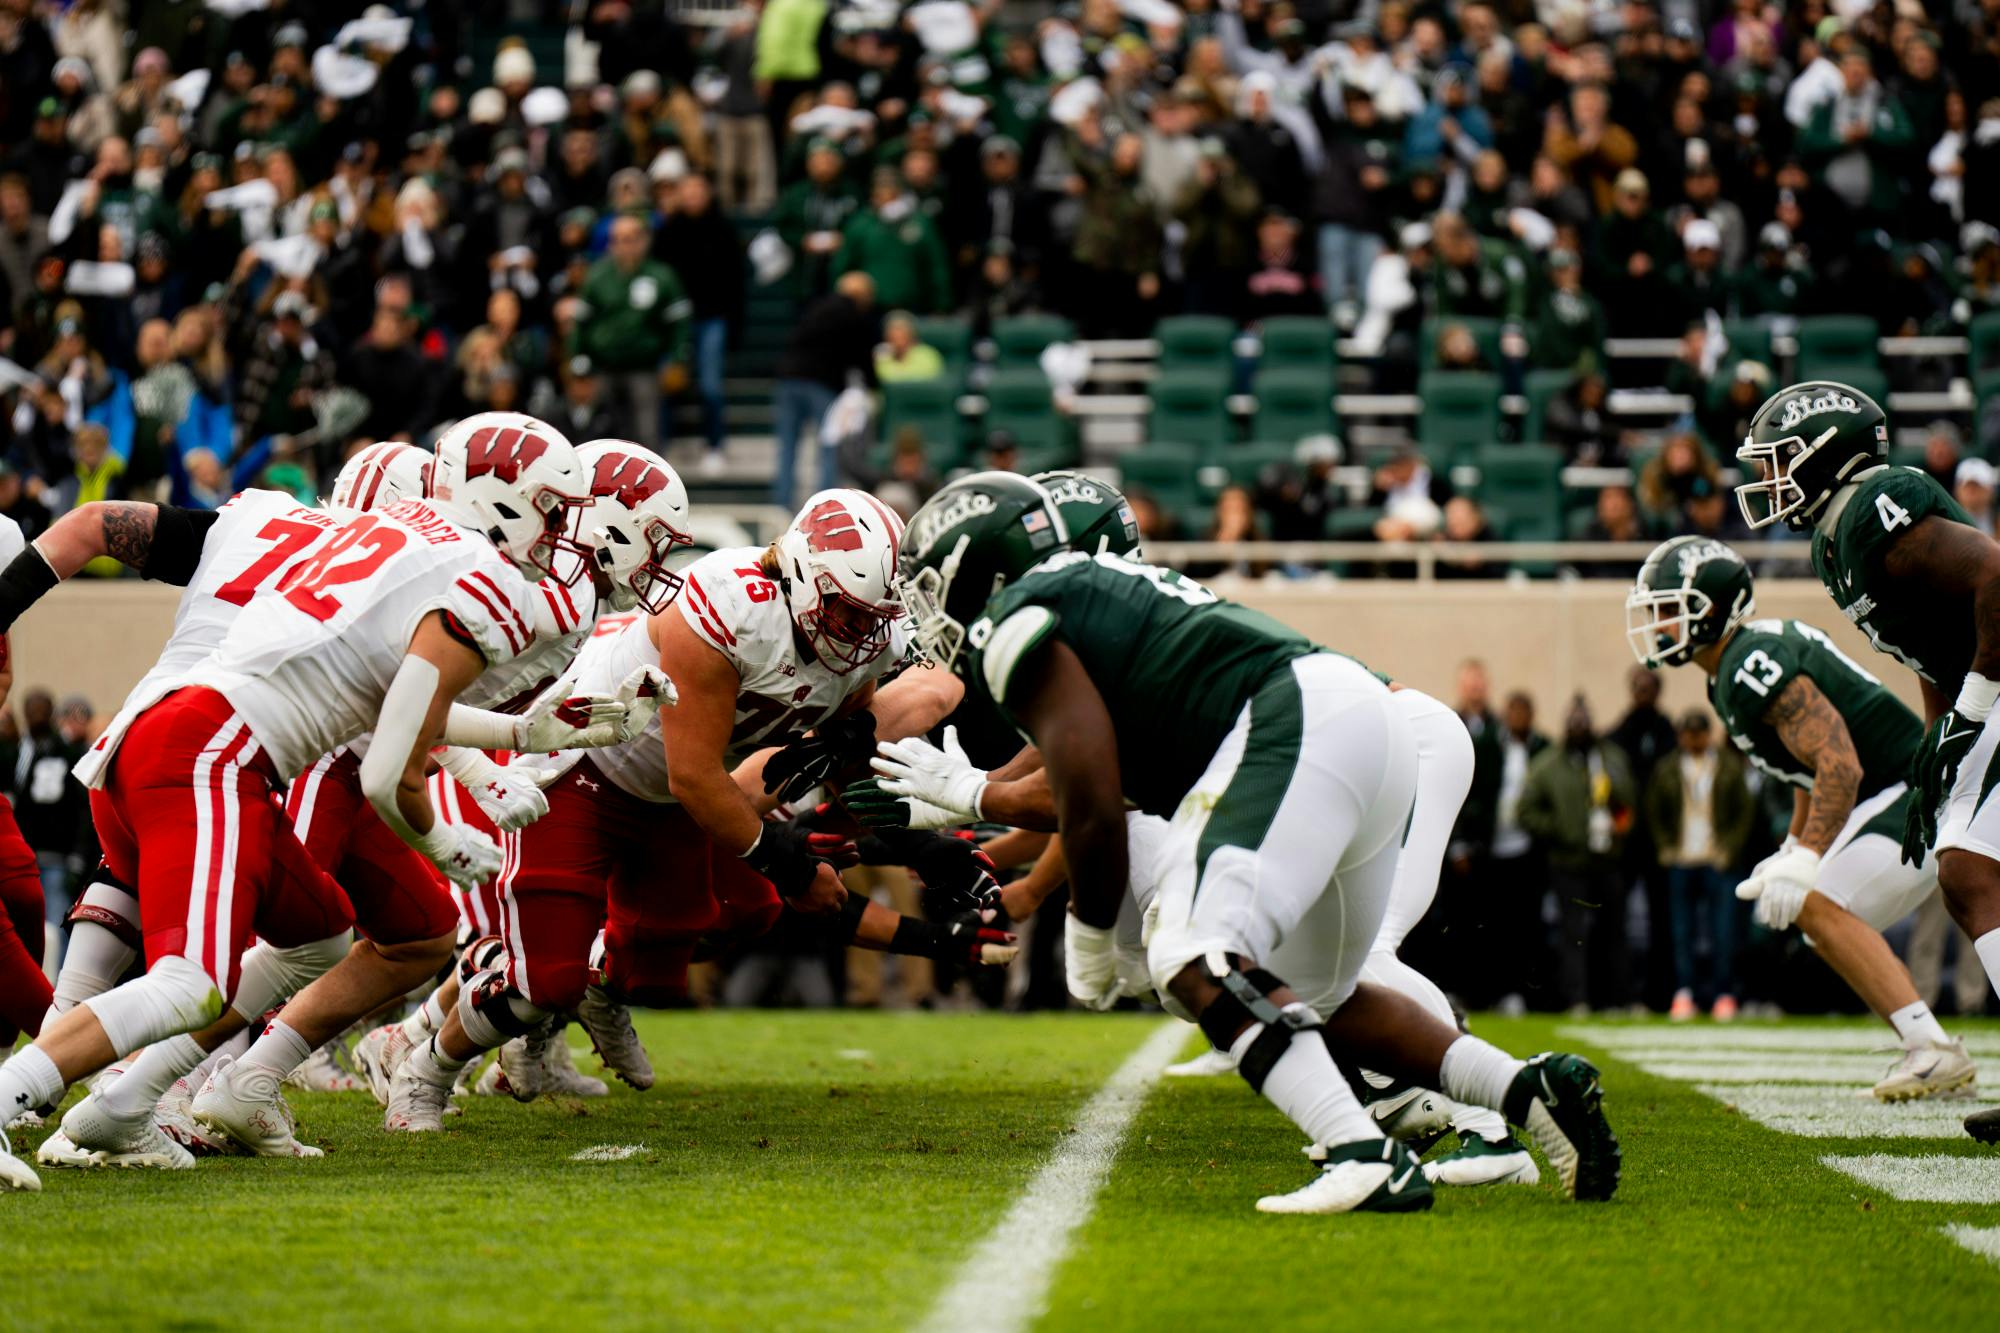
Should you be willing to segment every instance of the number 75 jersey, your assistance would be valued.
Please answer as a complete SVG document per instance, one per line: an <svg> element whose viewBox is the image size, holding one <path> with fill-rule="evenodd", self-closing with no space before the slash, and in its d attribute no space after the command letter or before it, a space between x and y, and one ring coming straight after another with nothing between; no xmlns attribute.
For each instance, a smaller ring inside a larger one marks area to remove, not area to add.
<svg viewBox="0 0 2000 1333"><path fill-rule="evenodd" d="M532 640L535 617L532 586L492 544L417 500L403 500L381 511L355 516L300 551L274 586L256 593L235 618L217 650L184 674L178 683L205 685L225 695L286 779L374 727L388 686L400 668L418 624L432 611L443 611L492 668L522 654Z"/></svg>

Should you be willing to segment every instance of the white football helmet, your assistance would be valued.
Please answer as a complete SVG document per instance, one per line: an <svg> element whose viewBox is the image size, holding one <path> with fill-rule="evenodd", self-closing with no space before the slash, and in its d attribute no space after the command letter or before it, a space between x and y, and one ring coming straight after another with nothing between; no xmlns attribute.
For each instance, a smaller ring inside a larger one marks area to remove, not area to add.
<svg viewBox="0 0 2000 1333"><path fill-rule="evenodd" d="M575 449L562 433L549 424L521 413L485 412L461 420L438 438L427 498L443 513L482 533L533 582L555 573L555 560L572 525L572 511L589 504L589 483Z"/></svg>
<svg viewBox="0 0 2000 1333"><path fill-rule="evenodd" d="M583 444L578 450L593 502L579 517L575 536L578 552L610 581L610 600L617 611L642 607L653 614L664 610L679 592L683 580L664 564L674 546L690 545L687 489L673 468L662 457L633 441L602 439Z"/></svg>
<svg viewBox="0 0 2000 1333"><path fill-rule="evenodd" d="M776 543L782 581L792 619L824 665L840 675L873 661L890 644L890 623L904 613L896 583L898 550L904 524L889 507L862 491L831 488L814 494Z"/></svg>
<svg viewBox="0 0 2000 1333"><path fill-rule="evenodd" d="M392 441L382 441L366 446L347 459L337 474L326 504L331 507L365 512L385 507L403 498L420 499L426 495L432 462L432 454L414 445Z"/></svg>

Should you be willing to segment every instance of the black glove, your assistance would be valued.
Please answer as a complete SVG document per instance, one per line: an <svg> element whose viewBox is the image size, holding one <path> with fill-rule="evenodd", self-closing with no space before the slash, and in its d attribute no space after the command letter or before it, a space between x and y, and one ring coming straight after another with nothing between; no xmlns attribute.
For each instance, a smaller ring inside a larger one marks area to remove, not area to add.
<svg viewBox="0 0 2000 1333"><path fill-rule="evenodd" d="M875 716L864 710L843 718L833 719L816 728L812 735L791 743L770 759L764 771L764 790L785 802L794 801L841 772L865 766L875 749Z"/></svg>
<svg viewBox="0 0 2000 1333"><path fill-rule="evenodd" d="M772 821L765 823L758 841L743 857L747 865L770 881L781 897L788 900L804 892L811 884L821 862L840 868L858 863L858 856L853 842L839 833L813 833L793 823Z"/></svg>
<svg viewBox="0 0 2000 1333"><path fill-rule="evenodd" d="M984 913L964 912L945 921L929 922L906 917L899 925L889 950L894 953L927 957L937 961L970 966L988 965L997 966L1011 962L1018 952L1015 936L989 923Z"/></svg>
<svg viewBox="0 0 2000 1333"><path fill-rule="evenodd" d="M1984 724L1965 717L1954 709L1932 721L1910 763L1907 776L1911 797L1902 843L1901 860L1919 866L1929 848L1935 843L1938 831L1938 814L1955 782L1960 762L1977 740Z"/></svg>
<svg viewBox="0 0 2000 1333"><path fill-rule="evenodd" d="M896 864L908 867L923 884L925 892L924 911L928 918L939 920L968 910L981 911L997 907L1000 894L996 867L984 850L970 838L909 829L879 828L863 837L858 846L865 864Z"/></svg>
<svg viewBox="0 0 2000 1333"><path fill-rule="evenodd" d="M893 795L883 790L877 778L870 778L844 785L840 794L840 803L856 821L865 827L881 829L904 829L910 827L911 807L905 798Z"/></svg>

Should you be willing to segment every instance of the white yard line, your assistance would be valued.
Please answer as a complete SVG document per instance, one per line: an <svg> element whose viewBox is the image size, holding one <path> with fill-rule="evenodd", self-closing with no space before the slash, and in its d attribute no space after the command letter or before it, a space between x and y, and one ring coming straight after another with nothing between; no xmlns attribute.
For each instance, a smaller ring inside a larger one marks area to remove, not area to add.
<svg viewBox="0 0 2000 1333"><path fill-rule="evenodd" d="M1957 1224L1941 1228L1944 1233L1963 1248L2000 1264L2000 1227L1979 1227L1961 1224Z"/></svg>
<svg viewBox="0 0 2000 1333"><path fill-rule="evenodd" d="M1698 1090L1770 1129L1807 1138L1963 1140L1962 1118L1985 1103L1981 1099L1939 1098L1889 1105L1854 1096L1853 1086L1820 1087L1771 1083L1728 1084L1704 1082L1695 1084Z"/></svg>
<svg viewBox="0 0 2000 1333"><path fill-rule="evenodd" d="M1914 1156L1880 1153L1855 1156L1827 1155L1820 1162L1900 1200L1931 1203L1984 1204L2000 1203L2000 1159L1935 1154Z"/></svg>
<svg viewBox="0 0 2000 1333"><path fill-rule="evenodd" d="M1869 1088L1882 1077L1897 1057L1894 1053L1870 1054L1751 1051L1657 1051L1617 1050L1613 1055L1658 1076L1690 1081L1767 1083L1771 1082L1841 1084L1860 1089Z"/></svg>
<svg viewBox="0 0 2000 1333"><path fill-rule="evenodd" d="M1558 1030L1559 1036L1572 1037L1622 1055L1626 1050L1663 1051L1768 1051L1865 1053L1896 1044L1894 1036L1885 1025L1857 1022L1854 1026L1837 1028L1816 1026L1790 1027L1739 1023L1728 1025L1705 1023L1674 1027L1569 1024ZM2000 1036L1982 1032L1965 1036L1967 1050L1974 1055L2000 1055ZM1958 1024L1945 1019L1947 1031L1958 1033Z"/></svg>
<svg viewBox="0 0 2000 1333"><path fill-rule="evenodd" d="M1076 1232L1087 1219L1131 1123L1164 1068L1181 1050L1195 1030L1177 1020L1167 1019L1123 1063L1075 1117L1075 1131L1064 1138L997 1227L973 1251L921 1327L941 1333L1009 1333L1026 1327L1040 1314L1049 1289Z"/></svg>

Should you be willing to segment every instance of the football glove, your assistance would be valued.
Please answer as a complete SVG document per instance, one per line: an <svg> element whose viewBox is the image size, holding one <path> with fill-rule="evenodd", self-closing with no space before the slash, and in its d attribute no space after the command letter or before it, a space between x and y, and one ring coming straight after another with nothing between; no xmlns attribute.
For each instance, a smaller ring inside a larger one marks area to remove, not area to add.
<svg viewBox="0 0 2000 1333"><path fill-rule="evenodd" d="M957 738L956 727L945 728L942 749L921 736L880 744L871 765L882 780L882 788L893 795L914 798L958 815L959 822L977 822L979 801L988 781L987 773L972 766Z"/></svg>
<svg viewBox="0 0 2000 1333"><path fill-rule="evenodd" d="M830 779L865 764L874 751L876 719L873 714L864 710L843 718L833 719L816 728L812 735L793 742L769 760L764 771L764 789L767 795L776 795L782 803L795 802Z"/></svg>
<svg viewBox="0 0 2000 1333"><path fill-rule="evenodd" d="M613 696L623 711L615 732L615 743L628 742L642 736L660 708L677 706L678 700L677 688L665 672L656 665L647 664L636 668L626 676Z"/></svg>
<svg viewBox="0 0 2000 1333"><path fill-rule="evenodd" d="M470 892L499 872L503 861L502 853L497 843L482 830L464 824L452 824L435 818L431 830L421 838L417 846L459 890Z"/></svg>
<svg viewBox="0 0 2000 1333"><path fill-rule="evenodd" d="M942 919L967 910L982 911L996 907L1000 896L996 865L972 838L906 829L878 829L864 839L860 849L864 863L904 865L916 875L925 889L924 911L927 918Z"/></svg>
<svg viewBox="0 0 2000 1333"><path fill-rule="evenodd" d="M1763 861L1736 889L1737 898L1755 903L1754 919L1768 930L1781 931L1788 929L1795 923L1807 896L1816 882L1821 862L1820 854L1804 846L1794 845Z"/></svg>
<svg viewBox="0 0 2000 1333"><path fill-rule="evenodd" d="M513 722L512 749L524 753L547 753L566 749L595 748L618 743L626 719L627 705L613 694L579 692L575 688L575 665L544 689Z"/></svg>
<svg viewBox="0 0 2000 1333"><path fill-rule="evenodd" d="M969 911L956 915L941 923L943 935L938 951L932 955L936 960L955 962L969 966L1006 966L1019 954L1017 937L994 924L994 913Z"/></svg>
<svg viewBox="0 0 2000 1333"><path fill-rule="evenodd" d="M743 859L751 868L771 882L781 897L788 900L798 896L811 886L819 864L823 862L838 869L858 863L858 854L852 841L842 834L811 832L795 823L769 820L763 826L758 839L743 855Z"/></svg>
<svg viewBox="0 0 2000 1333"><path fill-rule="evenodd" d="M1119 999L1120 990L1114 941L1115 929L1088 926L1071 913L1067 917L1064 952L1067 987L1070 994L1083 1007L1097 1011L1109 1010Z"/></svg>
<svg viewBox="0 0 2000 1333"><path fill-rule="evenodd" d="M953 828L965 822L952 812L916 798L893 796L883 789L878 779L872 777L845 786L841 793L841 803L859 824L872 828L934 830Z"/></svg>
<svg viewBox="0 0 2000 1333"><path fill-rule="evenodd" d="M549 807L543 789L561 775L561 770L536 768L520 764L498 765L480 751L453 747L441 754L440 763L472 797L500 833L515 832L547 814Z"/></svg>
<svg viewBox="0 0 2000 1333"><path fill-rule="evenodd" d="M1938 830L1938 814L1955 782L1960 762L1976 741L1984 725L1952 709L1932 721L1910 762L1907 781L1913 793L1902 842L1902 861L1920 866L1928 849L1935 843Z"/></svg>

